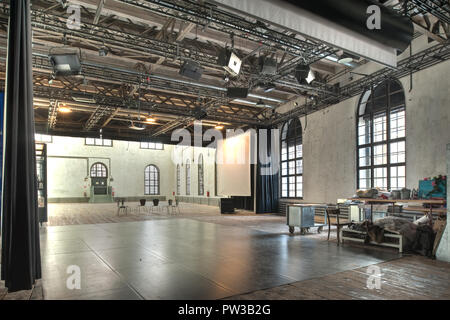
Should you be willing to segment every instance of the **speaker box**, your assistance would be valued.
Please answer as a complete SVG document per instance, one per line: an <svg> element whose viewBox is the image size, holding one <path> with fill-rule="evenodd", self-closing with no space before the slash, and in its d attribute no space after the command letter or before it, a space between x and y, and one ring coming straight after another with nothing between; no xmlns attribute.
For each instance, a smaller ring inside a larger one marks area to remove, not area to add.
<svg viewBox="0 0 450 320"><path fill-rule="evenodd" d="M221 214L232 213L236 212L235 211L234 204L234 199L230 198L224 198L220 199L220 210Z"/></svg>
<svg viewBox="0 0 450 320"><path fill-rule="evenodd" d="M205 111L200 107L196 107L194 110L194 117L198 120L199 120L203 119L207 117L207 112Z"/></svg>
<svg viewBox="0 0 450 320"><path fill-rule="evenodd" d="M295 77L299 83L303 83L306 82L306 78L308 78L310 67L307 65L300 64L296 66L295 71Z"/></svg>
<svg viewBox="0 0 450 320"><path fill-rule="evenodd" d="M185 61L180 69L179 74L186 77L196 80L200 79L204 70L204 68L202 67L197 63L193 61Z"/></svg>
<svg viewBox="0 0 450 320"><path fill-rule="evenodd" d="M260 70L259 70L261 74L270 75L276 75L277 73L277 62L273 59L268 58L266 57L262 57L262 55L259 59L259 64Z"/></svg>
<svg viewBox="0 0 450 320"><path fill-rule="evenodd" d="M247 98L248 92L248 88L240 87L229 87L227 90L227 97L230 98Z"/></svg>

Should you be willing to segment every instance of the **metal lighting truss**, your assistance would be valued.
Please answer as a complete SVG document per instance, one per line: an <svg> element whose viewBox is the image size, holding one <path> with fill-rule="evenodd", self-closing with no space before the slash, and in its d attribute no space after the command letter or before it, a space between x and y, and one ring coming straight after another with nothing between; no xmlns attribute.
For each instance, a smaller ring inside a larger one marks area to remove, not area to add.
<svg viewBox="0 0 450 320"><path fill-rule="evenodd" d="M294 109L286 113L277 115L271 123L275 125L285 121L293 117L305 115L322 109L359 94L384 80L388 78L400 78L432 66L446 60L450 59L450 41L447 41L444 45L438 44L400 61L396 69L392 69L387 67L379 70L369 75L354 81L339 89L338 94L334 95L324 94L319 95L316 103L311 102Z"/></svg>
<svg viewBox="0 0 450 320"><path fill-rule="evenodd" d="M177 0L173 1L149 0L144 1L136 0L116 0L119 2L125 3L136 7L154 12L161 15L172 17L229 34L274 48L287 52L292 55L302 57L307 65L322 59L326 56L333 54L336 50L322 43L306 38L303 40L283 33L271 28L264 23L260 23L251 21L247 18L222 10L216 6L209 4L201 4L197 1L187 0L181 1Z"/></svg>
<svg viewBox="0 0 450 320"><path fill-rule="evenodd" d="M443 22L450 24L450 5L448 0L411 0L406 3L406 7L402 4L403 8L401 10L409 16L414 16L418 14L423 14L428 13L435 16Z"/></svg>
<svg viewBox="0 0 450 320"><path fill-rule="evenodd" d="M51 14L40 11L32 11L31 21L33 30L38 31L55 33L78 39L88 39L110 47L123 48L150 55L157 57L163 57L173 60L194 60L201 64L212 68L221 69L217 62L217 56L199 50L195 47L189 47L185 44L179 43L172 43L141 36L137 34L133 34L118 30L84 22L80 23L80 29L68 29L66 25L66 17Z"/></svg>

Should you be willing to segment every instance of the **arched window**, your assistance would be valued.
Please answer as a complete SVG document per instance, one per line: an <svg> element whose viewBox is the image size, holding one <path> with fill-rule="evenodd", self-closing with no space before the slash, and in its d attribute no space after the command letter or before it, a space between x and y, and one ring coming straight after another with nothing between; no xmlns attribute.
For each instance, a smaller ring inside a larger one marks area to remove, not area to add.
<svg viewBox="0 0 450 320"><path fill-rule="evenodd" d="M396 80L389 79L383 82L362 94L359 104L357 118L357 185L358 189L367 189L379 187L383 189L392 190L400 189L406 186L406 150L405 99L404 92L400 83Z"/></svg>
<svg viewBox="0 0 450 320"><path fill-rule="evenodd" d="M90 175L93 178L106 178L107 176L107 167L102 163L98 162L96 163L95 163L91 166Z"/></svg>
<svg viewBox="0 0 450 320"><path fill-rule="evenodd" d="M190 161L191 160L187 159L186 164L186 195L190 195L191 183L191 178L190 165Z"/></svg>
<svg viewBox="0 0 450 320"><path fill-rule="evenodd" d="M180 195L181 189L181 177L180 166L181 165L177 164L177 169L175 170L177 170L176 174L177 184L177 195Z"/></svg>
<svg viewBox="0 0 450 320"><path fill-rule="evenodd" d="M160 180L159 169L154 165L149 165L145 168L144 185L144 194L147 195L159 195L160 191Z"/></svg>
<svg viewBox="0 0 450 320"><path fill-rule="evenodd" d="M281 141L281 198L303 198L303 164L302 141L302 129L300 121L297 117L286 122L282 128Z"/></svg>
<svg viewBox="0 0 450 320"><path fill-rule="evenodd" d="M204 169L203 156L204 155L200 154L198 160L198 195L204 195Z"/></svg>

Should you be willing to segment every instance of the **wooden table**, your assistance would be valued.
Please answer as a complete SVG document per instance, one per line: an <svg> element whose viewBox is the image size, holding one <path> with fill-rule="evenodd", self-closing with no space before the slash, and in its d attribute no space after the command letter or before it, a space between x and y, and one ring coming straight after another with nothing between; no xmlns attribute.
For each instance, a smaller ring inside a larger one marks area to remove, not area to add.
<svg viewBox="0 0 450 320"><path fill-rule="evenodd" d="M415 211L415 210L424 212L430 216L431 219L433 211L441 213L446 213L448 209L444 208L433 208L432 205L435 204L445 205L447 201L443 200L439 200L419 199L408 199L410 200L402 199L382 199L360 198L351 198L347 200L356 201L362 201L367 204L371 204L371 222L373 222L373 215L372 211L374 204L392 204L393 206L397 203L425 204L430 204L430 208L416 207L412 207L411 211Z"/></svg>

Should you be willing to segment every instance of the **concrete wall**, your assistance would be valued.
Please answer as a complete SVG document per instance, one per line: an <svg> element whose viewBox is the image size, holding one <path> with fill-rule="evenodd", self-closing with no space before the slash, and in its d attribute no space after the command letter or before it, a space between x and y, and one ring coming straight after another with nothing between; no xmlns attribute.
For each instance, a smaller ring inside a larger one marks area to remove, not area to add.
<svg viewBox="0 0 450 320"><path fill-rule="evenodd" d="M181 187L180 196L195 197L206 197L209 190L210 198L215 198L215 157L216 153L215 149L209 148L191 147L181 146L179 147L174 147L174 157L176 163L180 164ZM198 196L198 160L201 153L203 155L204 169L204 196ZM187 195L186 190L186 164L189 159L191 174L191 184L190 195ZM176 174L173 181L175 187L176 185Z"/></svg>
<svg viewBox="0 0 450 320"><path fill-rule="evenodd" d="M140 142L113 141L113 147L87 146L84 138L61 137L53 136L53 142L47 145L48 163L48 198L74 198L85 197L84 192L89 196L90 185L89 170L94 162L102 162L108 169L108 176L113 179L107 182L113 187L116 197L131 197L144 195L144 171L146 166L153 164L160 169L160 195L167 197L173 192L173 185L174 168L171 158L171 153L173 146L165 145L163 150L140 149Z"/></svg>
<svg viewBox="0 0 450 320"><path fill-rule="evenodd" d="M53 136L53 142L47 144L48 164L48 196L50 201L73 202L83 201L89 199L91 182L89 170L94 162L102 162L108 169L109 180L108 184L114 188L115 197L128 197L132 198L144 196L144 173L145 167L151 164L156 165L160 171L160 197L173 198L173 192L176 192L176 170L175 159L177 152L183 156L184 164L188 157L191 161L191 196L198 196L198 178L197 161L199 153L203 153L205 168L204 172L205 190L204 198L207 190L214 196L214 166L215 150L204 148L190 148L183 150L175 151L176 147L171 145L164 145L164 150L140 149L140 142L114 141L112 147L91 146L85 145L85 138L78 138ZM185 195L185 164L181 169L182 184L182 195ZM191 160L196 159L194 164Z"/></svg>
<svg viewBox="0 0 450 320"><path fill-rule="evenodd" d="M445 261L450 262L450 218L449 220L450 214L450 207L447 206L447 224L436 253L436 258ZM450 178L449 180L450 174L450 143L447 146L447 200L450 199Z"/></svg>
<svg viewBox="0 0 450 320"><path fill-rule="evenodd" d="M304 129L303 139L304 169L304 202L321 203L335 203L338 198L350 197L355 193L356 185L356 130L355 119L359 95L308 116L307 125L304 117L300 118ZM413 89L409 92L409 77L405 77L400 80L404 88L406 103L406 148L407 164L406 169L407 179L406 184L409 189L418 188L418 181L426 177L445 174L446 170L445 152L446 144L450 142L450 96L448 91L449 87L450 60L413 74ZM279 108L279 112L287 111L292 108L292 103Z"/></svg>

